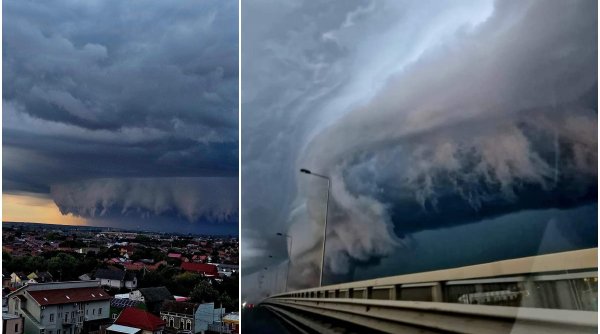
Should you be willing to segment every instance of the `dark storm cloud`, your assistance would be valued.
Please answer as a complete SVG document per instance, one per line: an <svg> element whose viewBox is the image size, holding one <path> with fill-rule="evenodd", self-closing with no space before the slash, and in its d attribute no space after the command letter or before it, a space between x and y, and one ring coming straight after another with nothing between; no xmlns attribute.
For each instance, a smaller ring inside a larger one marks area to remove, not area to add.
<svg viewBox="0 0 600 334"><path fill-rule="evenodd" d="M124 2L120 1L51 1L47 2L9 1L4 3L3 38L3 106L4 192L50 192L50 188L78 184L80 189L91 184L83 181L95 179L110 180L111 184L122 182L125 187L136 182L127 178L188 177L211 183L213 187L230 187L230 180L237 180L238 130L238 92L237 1ZM91 208L64 204L61 197L53 197L59 207L74 213ZM237 195L232 192L228 204L237 205ZM150 181L168 190L169 182ZM115 197L124 196L119 187L113 187Z"/></svg>
<svg viewBox="0 0 600 334"><path fill-rule="evenodd" d="M311 285L317 275L324 211L324 182L297 173L298 168L308 168L332 177L332 198L326 262L329 274L345 274L355 262L367 262L400 250L409 241L405 234L477 221L527 209L575 207L596 200L597 162L597 7L593 1L502 1L478 2L478 6L422 2L362 4L336 10L345 16L333 15L329 24L308 24L285 29L288 39L266 39L271 51L284 50L283 45L293 45L292 52L275 52L272 71L282 73L276 80L295 78L291 86L270 91L269 99L257 87L243 99L244 107L244 144L243 195L253 191L255 198L244 201L244 229L272 230L286 228L294 237L294 285ZM265 248L247 241L245 246L255 254L286 251L279 245ZM266 29L261 25L279 22L254 22L246 29L249 37ZM312 9L291 7L292 16L305 17ZM255 68L243 80L262 82ZM263 215L267 203L276 208ZM284 180L276 183L266 181L271 178ZM262 139L269 150L261 150ZM268 163L279 159L283 164Z"/></svg>
<svg viewBox="0 0 600 334"><path fill-rule="evenodd" d="M237 220L237 198L238 184L236 178L176 178L150 179L144 178L124 179L97 179L74 183L58 184L52 187L51 192L62 213L73 213L79 216L88 217L101 217L117 213L124 215L134 215L138 213L144 216L154 215L175 214L192 221L204 220L209 221L228 221Z"/></svg>

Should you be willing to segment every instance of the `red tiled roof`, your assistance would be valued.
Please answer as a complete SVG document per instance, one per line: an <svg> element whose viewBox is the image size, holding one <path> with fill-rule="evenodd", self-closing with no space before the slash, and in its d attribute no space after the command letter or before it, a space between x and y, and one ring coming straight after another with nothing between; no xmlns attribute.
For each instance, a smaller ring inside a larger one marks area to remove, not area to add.
<svg viewBox="0 0 600 334"><path fill-rule="evenodd" d="M111 298L109 294L100 288L87 287L89 288L82 288L60 289L49 290L27 291L38 304L43 305L49 305L82 302L104 300L108 300Z"/></svg>
<svg viewBox="0 0 600 334"><path fill-rule="evenodd" d="M133 327L143 329L143 330L154 331L158 330L164 327L165 321L154 315L146 311L132 307L128 307L123 310L115 321L114 323L119 325Z"/></svg>
<svg viewBox="0 0 600 334"><path fill-rule="evenodd" d="M208 275L218 275L218 270L216 266L210 264L194 263L189 262L185 262L181 264L181 268L186 271L190 271L194 272L201 273Z"/></svg>
<svg viewBox="0 0 600 334"><path fill-rule="evenodd" d="M145 265L143 263L139 262L134 262L136 263L127 263L123 264L125 268L125 269L130 270L139 270L143 269Z"/></svg>

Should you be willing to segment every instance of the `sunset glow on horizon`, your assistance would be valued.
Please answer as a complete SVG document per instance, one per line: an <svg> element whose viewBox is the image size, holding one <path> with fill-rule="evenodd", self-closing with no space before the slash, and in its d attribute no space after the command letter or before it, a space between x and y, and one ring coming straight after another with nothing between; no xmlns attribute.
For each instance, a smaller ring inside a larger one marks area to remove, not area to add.
<svg viewBox="0 0 600 334"><path fill-rule="evenodd" d="M3 194L2 199L2 218L3 222L7 221L14 222L20 222L41 223L67 225L87 225L86 219L74 216L71 214L63 215L58 208L52 199L37 195L27 194Z"/></svg>

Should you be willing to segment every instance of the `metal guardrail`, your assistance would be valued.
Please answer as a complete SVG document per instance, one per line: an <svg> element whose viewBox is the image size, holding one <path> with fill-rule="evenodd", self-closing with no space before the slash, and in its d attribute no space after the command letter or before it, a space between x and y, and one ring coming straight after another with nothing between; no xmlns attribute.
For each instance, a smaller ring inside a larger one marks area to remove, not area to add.
<svg viewBox="0 0 600 334"><path fill-rule="evenodd" d="M496 306L467 305L446 303L374 300L322 298L314 299L304 299L285 298L268 300L263 303L273 308L275 312L292 312L296 311L312 313L320 317L327 317L353 324L367 327L386 333L410 333L414 332L427 333L447 332L480 334L531 333L559 334L568 333L597 333L597 312Z"/></svg>
<svg viewBox="0 0 600 334"><path fill-rule="evenodd" d="M597 248L528 257L464 267L339 284L278 294L264 300L261 304L268 306L281 317L287 317L291 322L290 314L297 313L309 314L372 328L383 332L394 333L418 330L424 332L499 333L573 333L597 332L598 323L597 302Z"/></svg>

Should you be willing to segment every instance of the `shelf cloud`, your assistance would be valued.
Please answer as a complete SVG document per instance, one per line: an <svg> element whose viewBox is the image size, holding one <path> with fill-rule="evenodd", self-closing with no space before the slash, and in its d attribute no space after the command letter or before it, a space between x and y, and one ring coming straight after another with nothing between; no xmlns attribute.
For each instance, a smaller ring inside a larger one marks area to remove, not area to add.
<svg viewBox="0 0 600 334"><path fill-rule="evenodd" d="M238 56L237 1L202 1L125 3L118 1L89 1L78 3L60 0L39 4L9 0L4 5L3 106L4 192L26 192L50 195L63 211L89 216L89 203L66 201L65 194L77 193L78 200L103 201L107 194L94 198L99 188L112 191L110 197L116 203L142 185L154 190L137 199L141 208L150 202L161 203L161 188L171 195L180 192L195 197L183 206L175 200L171 203L176 212L192 220L202 217L223 219L234 214L230 207L237 203L237 195L229 189L238 179ZM228 188L220 195L233 197L223 206L200 202L221 187ZM169 213L147 206L149 214ZM198 178L198 181L180 182L177 178ZM191 192L194 184L200 187Z"/></svg>
<svg viewBox="0 0 600 334"><path fill-rule="evenodd" d="M274 79L287 89L278 92L259 75L260 64L244 75L249 83L256 83L249 96L242 101L249 126L243 135L243 194L263 188L261 198L245 201L243 229L286 229L294 238L292 286L313 286L318 278L324 218L325 182L297 172L298 168L307 168L332 178L325 272L331 275L345 275L358 263L372 263L410 246L413 233L473 223L525 210L568 209L597 201L597 3L582 1L503 1L448 5L426 2L418 3L384 3L332 5L280 6L284 17L318 12L314 24L302 26L300 19L285 22L292 26L279 35L267 34L272 71L284 73L287 77ZM248 38L265 32L265 24L279 25L283 22L254 22L249 17ZM285 251L278 242L265 252ZM265 247L249 239L248 249ZM271 178L285 180L275 183L265 181ZM265 207L279 208L265 213ZM289 44L293 50L282 52Z"/></svg>

